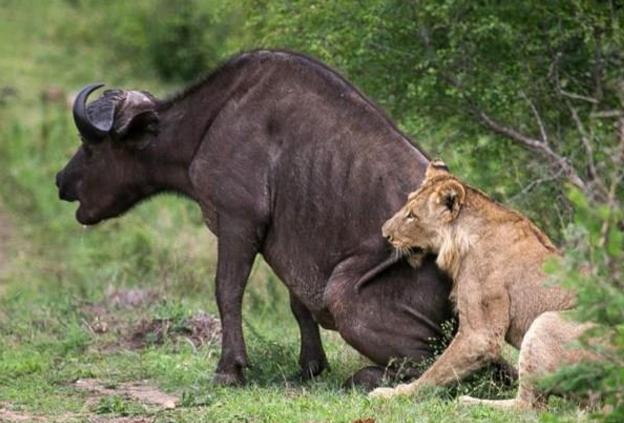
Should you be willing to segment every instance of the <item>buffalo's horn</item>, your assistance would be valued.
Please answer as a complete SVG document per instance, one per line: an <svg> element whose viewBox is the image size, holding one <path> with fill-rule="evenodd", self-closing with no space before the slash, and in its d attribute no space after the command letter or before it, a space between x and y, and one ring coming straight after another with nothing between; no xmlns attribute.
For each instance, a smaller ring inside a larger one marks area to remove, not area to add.
<svg viewBox="0 0 624 423"><path fill-rule="evenodd" d="M88 84L81 90L74 101L73 110L73 115L76 126L85 141L96 142L104 138L110 131L112 127L112 121L109 126L91 122L87 113L87 107L86 102L88 97L91 93L104 85L103 83Z"/></svg>

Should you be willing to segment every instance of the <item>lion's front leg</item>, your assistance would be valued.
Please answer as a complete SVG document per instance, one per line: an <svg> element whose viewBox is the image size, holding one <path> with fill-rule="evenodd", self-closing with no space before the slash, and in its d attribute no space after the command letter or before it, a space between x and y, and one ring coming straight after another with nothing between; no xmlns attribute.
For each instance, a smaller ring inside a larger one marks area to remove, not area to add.
<svg viewBox="0 0 624 423"><path fill-rule="evenodd" d="M413 394L424 386L443 386L460 380L470 373L480 368L489 361L499 357L503 339L496 336L490 332L461 331L461 327L459 332L446 350L420 378L410 384L401 384L393 388L379 388L368 394L372 398L389 398L399 395L409 395Z"/></svg>
<svg viewBox="0 0 624 423"><path fill-rule="evenodd" d="M468 279L458 283L458 298L459 326L457 334L445 351L421 377L412 383L399 385L393 389L389 388L384 388L373 390L369 396L377 398L387 398L399 395L411 395L424 386L444 386L460 380L470 373L480 368L485 364L500 357L505 335L509 324L509 297L502 286L494 285L475 279Z"/></svg>

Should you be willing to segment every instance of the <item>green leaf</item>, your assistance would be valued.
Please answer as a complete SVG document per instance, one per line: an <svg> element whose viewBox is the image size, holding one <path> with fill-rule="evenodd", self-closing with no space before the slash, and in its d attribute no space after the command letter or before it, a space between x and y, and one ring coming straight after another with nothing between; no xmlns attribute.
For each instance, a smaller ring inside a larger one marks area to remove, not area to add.
<svg viewBox="0 0 624 423"><path fill-rule="evenodd" d="M612 226L608 233L608 238L606 248L608 254L613 257L621 257L624 249L624 233L617 228Z"/></svg>

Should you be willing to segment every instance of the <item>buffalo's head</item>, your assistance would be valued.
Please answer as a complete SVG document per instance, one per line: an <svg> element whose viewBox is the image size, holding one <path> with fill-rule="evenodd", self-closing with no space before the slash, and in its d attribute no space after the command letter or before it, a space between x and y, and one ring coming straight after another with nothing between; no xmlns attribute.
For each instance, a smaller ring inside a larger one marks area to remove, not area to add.
<svg viewBox="0 0 624 423"><path fill-rule="evenodd" d="M149 170L143 154L157 130L158 118L155 100L150 94L138 91L106 90L101 97L87 106L87 97L104 84L91 84L81 90L73 104L73 116L82 141L81 145L68 164L55 176L60 198L67 201L79 201L80 205L76 213L77 220L83 224L94 224L104 219L120 215L142 199L154 193L155 189L150 183Z"/></svg>

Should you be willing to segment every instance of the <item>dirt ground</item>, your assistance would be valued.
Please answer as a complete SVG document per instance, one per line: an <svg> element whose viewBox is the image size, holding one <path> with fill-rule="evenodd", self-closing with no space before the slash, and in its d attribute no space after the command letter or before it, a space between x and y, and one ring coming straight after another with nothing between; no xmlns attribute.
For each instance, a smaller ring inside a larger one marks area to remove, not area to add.
<svg viewBox="0 0 624 423"><path fill-rule="evenodd" d="M95 403L104 397L118 396L132 400L155 409L168 409L175 408L179 402L179 398L163 392L145 381L130 382L111 387L95 379L79 379L73 385L76 389L85 391L87 395L87 403ZM34 415L23 411L14 409L10 403L0 402L0 422L39 422L58 421L62 422L85 421L97 423L139 423L150 422L154 419L148 417L113 417L84 414L69 413L59 416ZM115 290L110 292L107 298L106 313L115 308L136 307L152 301L156 298L154 292L143 290L135 289L133 290ZM217 320L208 315L200 314L189 320L188 336L196 343L206 342L213 337L219 338L220 332L220 326ZM8 247L13 235L12 225L9 217L0 204L0 283L3 272L7 270L8 256ZM151 331L158 331L167 322L140 322L137 326L137 331L132 334L136 338L141 338ZM139 343L137 339L132 339Z"/></svg>

